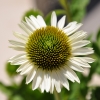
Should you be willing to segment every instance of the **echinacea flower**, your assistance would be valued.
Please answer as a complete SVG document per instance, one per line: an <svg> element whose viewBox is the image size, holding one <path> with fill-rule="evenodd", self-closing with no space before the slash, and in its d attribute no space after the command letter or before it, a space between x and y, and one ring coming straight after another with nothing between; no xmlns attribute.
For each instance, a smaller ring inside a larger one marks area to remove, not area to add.
<svg viewBox="0 0 100 100"><path fill-rule="evenodd" d="M11 58L10 58L9 62L14 65L20 65L20 66L17 70L18 73L19 71L21 75L26 74L27 74L26 80L26 84L30 83L32 80L32 89L34 90L38 88L40 88L43 93L44 91L53 93L54 89L55 88L58 93L61 92L61 87L63 86L67 89L69 90L69 84L68 80L72 81L73 82L77 81L76 82L80 83L80 81L78 77L74 71L82 72L84 67L89 67L91 66L87 63L92 63L94 60L91 58L86 56L93 53L93 49L85 46L90 43L87 39L86 41L85 39L87 35L86 32L82 31L76 31L83 25L80 23L75 22L77 21L71 22L66 26L64 26L65 24L65 18L67 17L63 16L57 23L57 17L55 12L52 12L51 19L51 25L47 26L42 16L38 15L39 16L35 17L32 15L28 18L26 16L26 22L22 21L20 25L19 25L26 33L27 34L23 34L15 32L14 35L21 40L19 41L21 42L13 40L8 41L13 45L10 47L16 50L21 51L21 54L15 56Z"/></svg>

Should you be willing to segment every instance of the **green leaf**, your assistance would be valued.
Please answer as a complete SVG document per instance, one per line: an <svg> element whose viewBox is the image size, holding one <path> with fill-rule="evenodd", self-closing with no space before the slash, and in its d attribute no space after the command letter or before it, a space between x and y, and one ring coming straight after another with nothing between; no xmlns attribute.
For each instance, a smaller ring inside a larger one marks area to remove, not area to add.
<svg viewBox="0 0 100 100"><path fill-rule="evenodd" d="M89 1L90 0L82 0L84 1L80 0L72 0L70 1L70 5L69 8L70 6L70 11L73 22L74 20L80 22L83 18L86 12L86 6L88 5Z"/></svg>
<svg viewBox="0 0 100 100"><path fill-rule="evenodd" d="M22 18L25 22L25 17L29 17L30 15L34 15L36 17L38 15L39 15L43 16L42 12L41 12L37 10L29 9L31 10L28 10L23 16Z"/></svg>
<svg viewBox="0 0 100 100"><path fill-rule="evenodd" d="M7 63L6 66L6 70L9 76L13 76L18 74L17 73L16 71L19 66L20 65L12 65L9 63Z"/></svg>
<svg viewBox="0 0 100 100"><path fill-rule="evenodd" d="M26 100L24 99L19 95L15 95L17 96L10 97L9 100Z"/></svg>
<svg viewBox="0 0 100 100"><path fill-rule="evenodd" d="M0 91L1 91L7 95L8 96L9 96L13 93L7 88L7 86L0 82Z"/></svg>

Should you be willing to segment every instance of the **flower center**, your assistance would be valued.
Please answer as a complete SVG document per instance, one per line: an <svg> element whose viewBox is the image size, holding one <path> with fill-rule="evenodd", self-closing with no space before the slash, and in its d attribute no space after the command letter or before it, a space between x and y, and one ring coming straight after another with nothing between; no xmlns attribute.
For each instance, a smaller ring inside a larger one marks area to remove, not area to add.
<svg viewBox="0 0 100 100"><path fill-rule="evenodd" d="M69 59L71 55L71 48L68 36L61 30L55 27L50 26L46 26L48 27L45 27L38 29L37 30L33 32L34 33L30 35L28 40L26 44L26 50L28 59L33 63L39 67L37 68L42 68L44 70L51 70L51 71L55 69L57 69L64 65Z"/></svg>

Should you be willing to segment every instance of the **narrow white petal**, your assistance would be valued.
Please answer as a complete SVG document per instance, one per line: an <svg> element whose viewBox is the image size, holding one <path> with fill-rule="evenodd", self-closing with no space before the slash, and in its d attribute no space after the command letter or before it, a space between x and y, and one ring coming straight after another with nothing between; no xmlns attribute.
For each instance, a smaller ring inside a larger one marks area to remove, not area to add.
<svg viewBox="0 0 100 100"><path fill-rule="evenodd" d="M32 27L32 25L26 20L26 22L23 21L22 22L31 32L34 32L35 29L34 27ZM31 34L30 32L29 34ZM26 23L27 22L27 23Z"/></svg>
<svg viewBox="0 0 100 100"><path fill-rule="evenodd" d="M68 81L64 75L61 73L64 73L60 70L61 71L57 70L56 72L59 78L60 82L65 88L69 90L69 85Z"/></svg>
<svg viewBox="0 0 100 100"><path fill-rule="evenodd" d="M27 34L31 34L33 32L27 28L29 27L27 27L22 23L19 24L19 25Z"/></svg>
<svg viewBox="0 0 100 100"><path fill-rule="evenodd" d="M79 24L75 25L74 23L70 28L64 29L62 30L68 35L70 35L79 29L82 25L80 22Z"/></svg>
<svg viewBox="0 0 100 100"><path fill-rule="evenodd" d="M77 82L80 83L80 81L78 77L74 71L70 68L69 67L65 67L66 71L66 75L67 74L71 77Z"/></svg>
<svg viewBox="0 0 100 100"><path fill-rule="evenodd" d="M74 64L70 62L67 62L67 65L74 70L79 72L83 72L84 70L81 66Z"/></svg>
<svg viewBox="0 0 100 100"><path fill-rule="evenodd" d="M75 20L74 22L70 22L67 26L63 28L63 30L65 33L73 29L74 29L77 24L77 22Z"/></svg>
<svg viewBox="0 0 100 100"><path fill-rule="evenodd" d="M51 26L52 26L56 27L57 23L57 17L55 12L53 11L51 15Z"/></svg>
<svg viewBox="0 0 100 100"><path fill-rule="evenodd" d="M43 78L43 71L41 69L37 69L37 70L36 74L32 83L32 90L34 90L38 88Z"/></svg>
<svg viewBox="0 0 100 100"><path fill-rule="evenodd" d="M23 57L27 56L26 55L24 52L23 54L19 54L10 58L9 61L10 62L16 59Z"/></svg>
<svg viewBox="0 0 100 100"><path fill-rule="evenodd" d="M86 67L91 67L87 62L83 62L80 58L79 60L77 56L77 58L75 57L74 57L69 60L70 62L79 66Z"/></svg>
<svg viewBox="0 0 100 100"><path fill-rule="evenodd" d="M29 18L25 17L25 19L27 23L33 30L34 31L37 29L35 28L33 23Z"/></svg>
<svg viewBox="0 0 100 100"><path fill-rule="evenodd" d="M18 51L25 51L25 47L19 46L10 46L8 47Z"/></svg>
<svg viewBox="0 0 100 100"><path fill-rule="evenodd" d="M16 59L10 63L13 65L20 65L28 61L26 58L22 58L20 59Z"/></svg>
<svg viewBox="0 0 100 100"><path fill-rule="evenodd" d="M28 84L33 80L35 76L37 71L36 70L34 66L33 67L31 71L26 78L26 84Z"/></svg>
<svg viewBox="0 0 100 100"><path fill-rule="evenodd" d="M28 36L22 34L17 32L13 32L14 36L22 40L27 41Z"/></svg>
<svg viewBox="0 0 100 100"><path fill-rule="evenodd" d="M64 76L68 79L73 82L75 82L74 78L72 77L69 76L71 75L66 74L66 71L68 71L63 68L59 69L61 70Z"/></svg>
<svg viewBox="0 0 100 100"><path fill-rule="evenodd" d="M45 72L43 72L43 77L42 81L40 85L41 92L43 93L45 89L45 82L44 78L45 76Z"/></svg>
<svg viewBox="0 0 100 100"><path fill-rule="evenodd" d="M42 16L38 15L37 18L39 22L39 25L42 27L46 27L46 24Z"/></svg>
<svg viewBox="0 0 100 100"><path fill-rule="evenodd" d="M30 19L32 20L33 26L37 29L42 27L40 26L37 19L32 15L31 14Z"/></svg>
<svg viewBox="0 0 100 100"><path fill-rule="evenodd" d="M60 93L61 92L60 81L58 76L56 72L57 71L52 71L52 78L54 78L55 82L54 81L55 87L58 93Z"/></svg>
<svg viewBox="0 0 100 100"><path fill-rule="evenodd" d="M85 47L83 48L79 48L74 50L73 48L72 53L74 56L83 55L88 55L93 53L94 51L93 52L92 48Z"/></svg>
<svg viewBox="0 0 100 100"><path fill-rule="evenodd" d="M25 68L27 67L27 64L28 66L30 62L28 61L24 63L16 70L16 72L20 72L21 71Z"/></svg>
<svg viewBox="0 0 100 100"><path fill-rule="evenodd" d="M9 41L12 45L19 46L25 46L25 43L20 42L12 40L9 40Z"/></svg>
<svg viewBox="0 0 100 100"><path fill-rule="evenodd" d="M20 74L21 75L25 74L30 71L33 67L31 64L29 65L27 65L26 68L23 69Z"/></svg>
<svg viewBox="0 0 100 100"><path fill-rule="evenodd" d="M49 92L50 90L51 85L51 81L50 72L49 71L45 71L44 82L45 80L45 88L46 92Z"/></svg>
<svg viewBox="0 0 100 100"><path fill-rule="evenodd" d="M91 42L87 40L82 40L80 41L74 42L70 45L72 45L72 49L74 49L74 50L78 48L80 48L84 46L85 46Z"/></svg>
<svg viewBox="0 0 100 100"><path fill-rule="evenodd" d="M89 57L76 57L82 60L83 62L92 63L94 62L94 59Z"/></svg>
<svg viewBox="0 0 100 100"><path fill-rule="evenodd" d="M87 37L87 36L86 32L82 31L79 31L75 33L70 36L69 35L70 41L74 43L74 42L82 40Z"/></svg>
<svg viewBox="0 0 100 100"><path fill-rule="evenodd" d="M52 78L52 72L51 74L51 84L50 93L53 93L54 89L54 86L55 80L56 79Z"/></svg>
<svg viewBox="0 0 100 100"><path fill-rule="evenodd" d="M58 28L62 29L64 27L65 23L66 16L63 16L58 22L58 26L57 24Z"/></svg>

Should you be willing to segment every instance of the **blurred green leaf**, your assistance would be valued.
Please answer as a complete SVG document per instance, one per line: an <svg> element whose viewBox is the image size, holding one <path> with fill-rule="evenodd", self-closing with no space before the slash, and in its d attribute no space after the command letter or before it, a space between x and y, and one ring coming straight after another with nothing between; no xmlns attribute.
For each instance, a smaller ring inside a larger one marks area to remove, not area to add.
<svg viewBox="0 0 100 100"><path fill-rule="evenodd" d="M7 63L6 66L6 70L9 76L13 76L18 74L17 73L16 71L19 66L20 65L12 65L9 63Z"/></svg>
<svg viewBox="0 0 100 100"><path fill-rule="evenodd" d="M20 95L15 95L17 96L10 97L9 100L25 100L27 99L23 99Z"/></svg>
<svg viewBox="0 0 100 100"><path fill-rule="evenodd" d="M25 22L25 17L29 17L30 15L34 15L36 17L38 15L39 15L43 16L42 12L38 11L40 10L35 10L31 9L26 12L25 13L22 18Z"/></svg>
<svg viewBox="0 0 100 100"><path fill-rule="evenodd" d="M83 18L86 12L86 6L88 5L89 1L90 0L82 0L84 1L80 0L72 0L70 1L70 5L69 8L70 6L70 11L73 22L74 20L80 22Z"/></svg>
<svg viewBox="0 0 100 100"><path fill-rule="evenodd" d="M10 90L7 86L0 82L0 91L1 91L8 96L10 96L12 93L11 88Z"/></svg>

